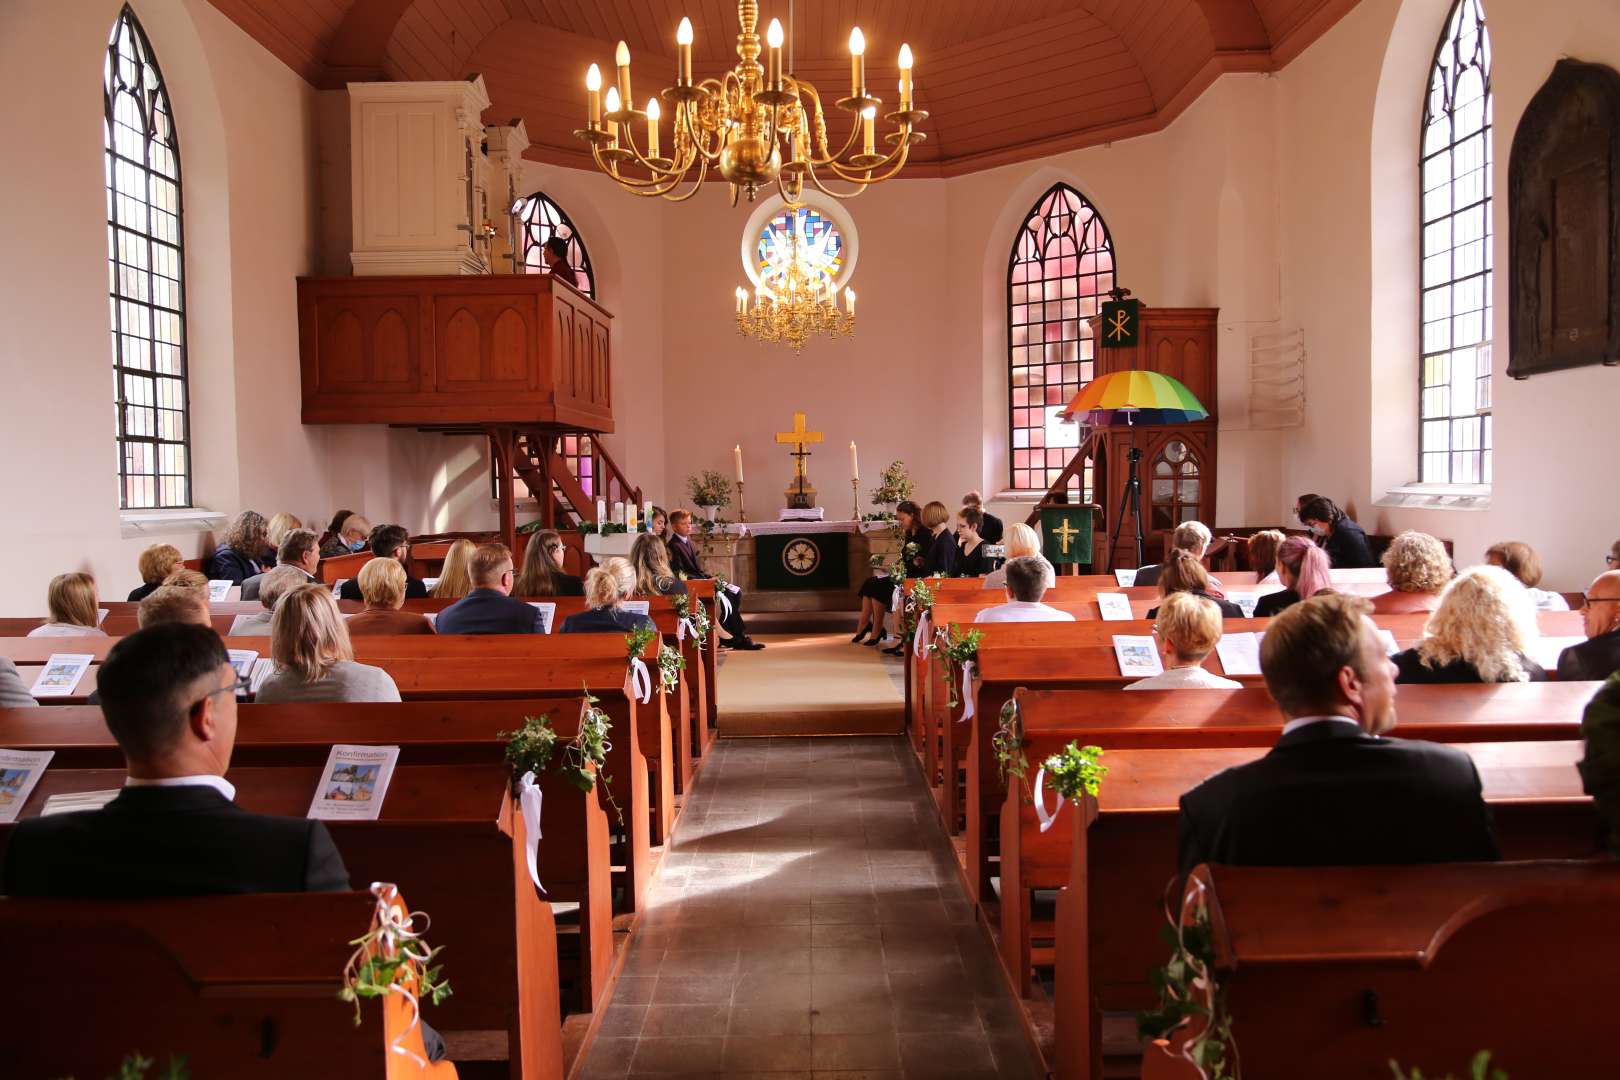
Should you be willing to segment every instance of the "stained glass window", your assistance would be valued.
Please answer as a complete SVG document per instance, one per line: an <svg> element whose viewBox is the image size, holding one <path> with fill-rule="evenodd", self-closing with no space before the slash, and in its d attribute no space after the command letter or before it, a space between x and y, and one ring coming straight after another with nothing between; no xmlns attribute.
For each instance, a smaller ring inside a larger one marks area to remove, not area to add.
<svg viewBox="0 0 1620 1080"><path fill-rule="evenodd" d="M1168 531L1185 521L1199 520L1201 464L1183 441L1171 440L1154 458L1151 482L1150 529L1154 531Z"/></svg>
<svg viewBox="0 0 1620 1080"><path fill-rule="evenodd" d="M567 263L575 271L579 289L586 295L596 299L594 276L590 256L578 231L561 207L543 193L537 191L517 201L514 210L520 230L521 273L544 274L547 268L542 255L545 242L555 235L568 239Z"/></svg>
<svg viewBox="0 0 1620 1080"><path fill-rule="evenodd" d="M844 239L838 225L823 212L811 206L800 206L796 208L785 208L763 225L755 247L755 268L762 286L774 294L776 285L785 279L792 260L796 237L799 257L813 285L822 290L829 288L843 270L845 254Z"/></svg>
<svg viewBox="0 0 1620 1080"><path fill-rule="evenodd" d="M1034 206L1018 233L1009 262L1009 437L1011 486L1016 489L1045 491L1069 463L1079 442L1079 425L1061 423L1056 415L1093 376L1094 345L1087 319L1097 314L1100 302L1115 285L1115 255L1107 226L1095 208L1077 191L1061 182L1048 190ZM1092 473L1088 464L1079 483L1071 487L1073 501L1092 501Z"/></svg>
<svg viewBox="0 0 1620 1080"><path fill-rule="evenodd" d="M170 103L150 45L133 12L126 5L113 26L104 67L104 135L109 255L109 294L121 508L130 509L186 507L191 499L180 157Z"/></svg>
<svg viewBox="0 0 1620 1080"><path fill-rule="evenodd" d="M1480 0L1456 0L1448 17L1429 77L1421 144L1421 276L1420 479L1427 483L1490 483L1492 477L1491 358L1492 332L1492 105L1490 79L1490 45Z"/></svg>

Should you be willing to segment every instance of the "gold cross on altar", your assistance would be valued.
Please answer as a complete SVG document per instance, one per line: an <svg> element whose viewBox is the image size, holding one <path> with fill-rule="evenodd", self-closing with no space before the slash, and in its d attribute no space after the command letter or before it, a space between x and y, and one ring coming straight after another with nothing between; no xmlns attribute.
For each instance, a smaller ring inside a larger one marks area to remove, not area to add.
<svg viewBox="0 0 1620 1080"><path fill-rule="evenodd" d="M1068 555L1071 539L1082 531L1074 528L1066 518L1053 531L1060 541L1062 555Z"/></svg>
<svg viewBox="0 0 1620 1080"><path fill-rule="evenodd" d="M805 422L806 414L802 412L794 412L793 417L794 426L792 431L776 433L775 441L780 444L791 444L793 448L792 453L796 460L796 475L801 477L805 476L805 464L806 446L810 444L821 443L823 439L823 432L807 431Z"/></svg>

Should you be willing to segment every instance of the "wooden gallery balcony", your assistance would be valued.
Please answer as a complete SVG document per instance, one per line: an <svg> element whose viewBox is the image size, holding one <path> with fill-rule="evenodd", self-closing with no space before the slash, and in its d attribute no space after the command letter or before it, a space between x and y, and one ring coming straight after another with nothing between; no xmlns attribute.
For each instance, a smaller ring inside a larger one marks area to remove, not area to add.
<svg viewBox="0 0 1620 1080"><path fill-rule="evenodd" d="M505 427L592 433L613 432L609 312L581 293L544 275L299 278L298 287L303 423L379 424L489 432Z"/></svg>

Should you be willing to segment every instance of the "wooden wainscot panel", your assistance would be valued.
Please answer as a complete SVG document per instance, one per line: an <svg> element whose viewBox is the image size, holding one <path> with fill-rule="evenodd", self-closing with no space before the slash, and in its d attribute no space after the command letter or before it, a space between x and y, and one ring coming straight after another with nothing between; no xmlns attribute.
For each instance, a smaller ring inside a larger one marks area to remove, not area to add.
<svg viewBox="0 0 1620 1080"><path fill-rule="evenodd" d="M543 423L608 433L613 430L609 392L611 314L576 290L545 275L431 277L300 278L298 285L304 423L462 424Z"/></svg>

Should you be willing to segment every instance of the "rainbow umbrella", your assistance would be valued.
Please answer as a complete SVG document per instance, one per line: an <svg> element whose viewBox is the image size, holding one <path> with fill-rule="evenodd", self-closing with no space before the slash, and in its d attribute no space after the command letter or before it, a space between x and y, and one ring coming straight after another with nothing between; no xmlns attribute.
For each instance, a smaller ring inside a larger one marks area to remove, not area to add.
<svg viewBox="0 0 1620 1080"><path fill-rule="evenodd" d="M1086 385L1059 416L1064 421L1079 421L1094 427L1185 423L1207 419L1209 412L1188 389L1176 379L1155 372L1142 370L1125 370L1102 375Z"/></svg>

